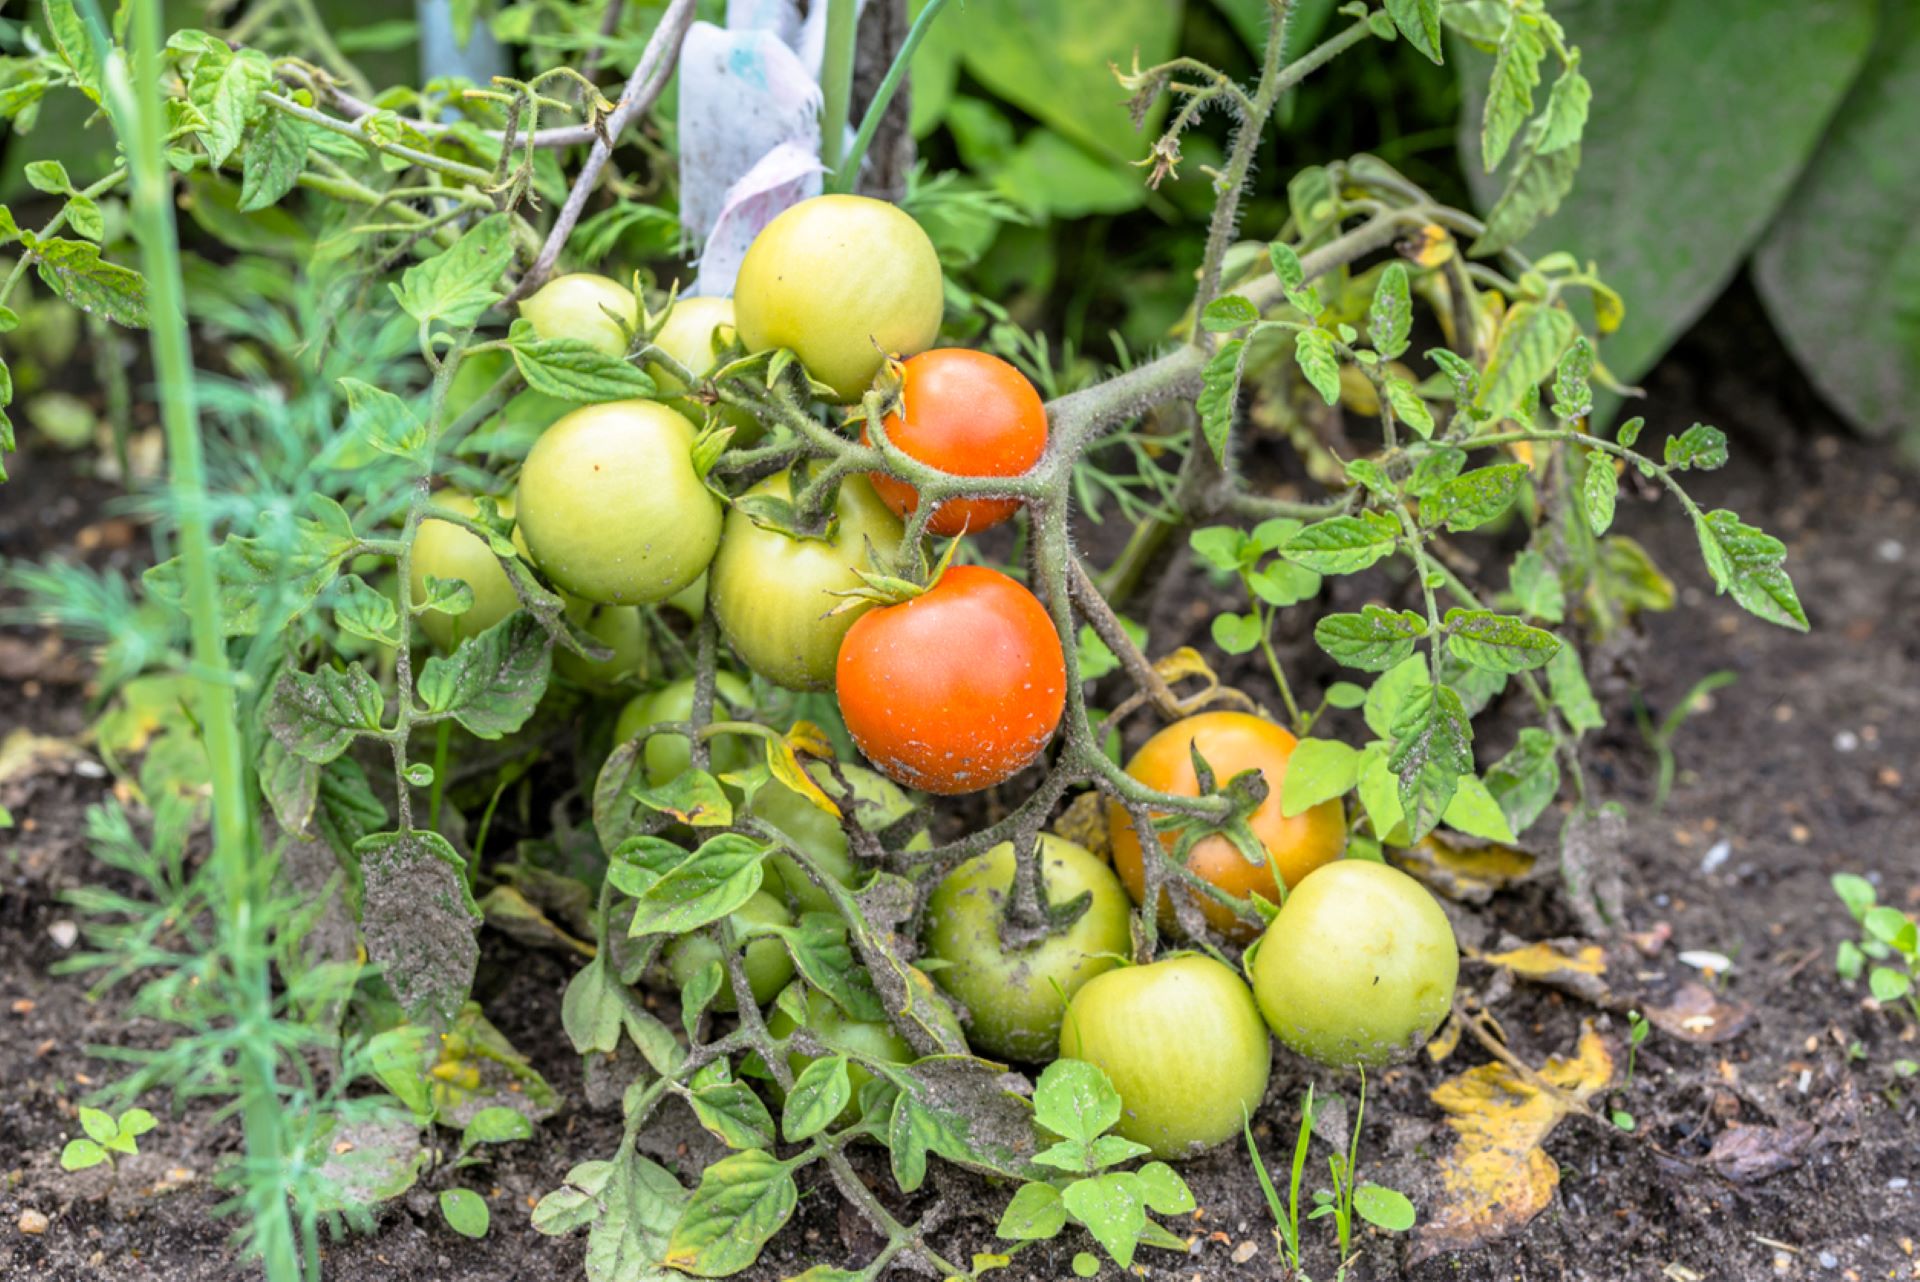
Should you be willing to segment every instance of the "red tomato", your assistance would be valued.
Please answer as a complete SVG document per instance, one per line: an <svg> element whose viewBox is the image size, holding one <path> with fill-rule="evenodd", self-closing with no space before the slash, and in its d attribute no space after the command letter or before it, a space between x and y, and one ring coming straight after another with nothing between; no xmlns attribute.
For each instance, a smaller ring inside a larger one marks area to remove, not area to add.
<svg viewBox="0 0 1920 1282"><path fill-rule="evenodd" d="M1268 787L1268 796L1249 818L1249 827L1273 858L1270 863L1250 864L1224 835L1209 836L1192 847L1186 866L1205 880L1243 899L1255 891L1274 903L1281 897L1273 875L1275 862L1289 887L1297 886L1308 873L1338 857L1345 845L1344 811L1338 799L1322 803L1294 817L1282 816L1280 796L1287 766L1297 739L1287 730L1254 714L1219 710L1193 715L1164 728L1147 741L1128 764L1128 774L1157 790L1181 796L1198 796L1200 790L1189 747L1196 744L1220 787L1247 769L1259 769ZM1145 894L1142 844L1124 807L1110 802L1108 813L1113 863L1137 904ZM1237 938L1250 938L1253 932L1224 906L1191 890L1211 925ZM1162 897L1161 920L1172 924L1171 906ZM1170 849L1176 837L1169 832L1161 837Z"/></svg>
<svg viewBox="0 0 1920 1282"><path fill-rule="evenodd" d="M1030 381L1011 364L987 353L947 347L926 352L905 361L900 412L887 416L885 428L889 441L910 457L948 473L970 477L1012 477L1026 473L1043 455L1048 437L1044 404ZM940 538L984 530L1009 518L1020 506L1014 499L956 499L943 502L929 522L929 530ZM879 472L871 475L875 490L903 519L918 506L918 494L912 485Z"/></svg>
<svg viewBox="0 0 1920 1282"><path fill-rule="evenodd" d="M847 634L838 653L836 684L843 719L855 743L882 773L905 785L944 795L973 792L1003 781L1035 761L1055 732L1065 706L1066 676L1063 653L1049 614L1031 592L1002 573L979 566L954 566L923 596L861 615Z"/></svg>

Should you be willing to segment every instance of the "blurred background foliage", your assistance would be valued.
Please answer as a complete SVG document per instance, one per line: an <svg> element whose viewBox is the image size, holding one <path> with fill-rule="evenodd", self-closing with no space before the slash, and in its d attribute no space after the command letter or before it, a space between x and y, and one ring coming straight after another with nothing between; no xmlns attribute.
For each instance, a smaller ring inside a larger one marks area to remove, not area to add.
<svg viewBox="0 0 1920 1282"><path fill-rule="evenodd" d="M1533 254L1561 248L1591 262L1628 300L1627 322L1602 345L1601 358L1622 382L1638 380L1741 270L1750 270L1774 323L1822 393L1862 432L1920 443L1920 119L1920 4L1912 0L1558 0L1553 8L1578 46L1595 96L1574 198L1527 239ZM911 122L925 167L913 197L961 284L978 302L1047 337L1065 383L1077 358L1107 360L1164 342L1189 296L1211 198L1209 168L1223 154L1232 122L1215 114L1187 137L1178 174L1151 190L1137 166L1163 105L1136 131L1108 63L1137 56L1146 65L1183 53L1245 78L1267 21L1264 0L965 0L945 12L913 63ZM1473 160L1488 53L1455 38L1448 67L1437 67L1401 41L1334 63L1281 105L1278 132L1259 160L1269 179L1243 212L1247 235L1269 237L1285 219L1284 178L1301 166L1368 150L1451 202L1485 205L1503 184ZM661 6L631 2L610 40L598 33L599 5L565 0L453 0L456 25L487 23L521 71L581 60L598 44L603 85L630 67ZM53 93L18 121L0 160L0 202L27 198L26 159L62 158L74 172L99 172L109 143L78 95ZM381 0L315 0L339 45L378 90L416 77L418 27L409 13ZM657 258L674 248L673 189L635 178L628 209L606 217L594 246L612 263ZM170 24L246 23L251 11L288 0L170 0ZM1335 0L1297 0L1289 45L1303 52L1338 22ZM296 252L304 234L291 221L256 228L262 251ZM223 192L197 188L188 210L198 221L234 221ZM0 53L18 53L27 36L18 17L0 17ZM665 95L661 147L671 146L673 92ZM705 0L702 16L721 21L725 5Z"/></svg>

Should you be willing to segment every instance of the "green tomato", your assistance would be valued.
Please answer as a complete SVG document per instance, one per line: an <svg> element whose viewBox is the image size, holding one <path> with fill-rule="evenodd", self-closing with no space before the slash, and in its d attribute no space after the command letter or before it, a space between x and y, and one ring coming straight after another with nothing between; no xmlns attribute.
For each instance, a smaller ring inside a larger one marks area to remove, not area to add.
<svg viewBox="0 0 1920 1282"><path fill-rule="evenodd" d="M937 337L944 306L944 287L939 259L930 238L913 218L895 205L862 196L828 195L803 201L780 214L757 235L741 263L733 295L739 334L748 351L791 348L815 379L830 386L841 402L857 401L874 381L888 353L909 357L929 348Z"/></svg>
<svg viewBox="0 0 1920 1282"><path fill-rule="evenodd" d="M715 346L720 326L731 330L735 325L734 303L726 297L677 297L653 342L670 356L697 375L709 375L716 366ZM687 385L656 362L649 362L645 370L654 380L663 400L696 424L704 419L704 406L680 398ZM736 447L752 444L763 434L761 424L752 414L737 406L719 405L714 408L719 421L736 429L729 445Z"/></svg>
<svg viewBox="0 0 1920 1282"><path fill-rule="evenodd" d="M708 582L708 573L704 571L695 581L667 599L664 604L678 610L691 621L697 623L705 616Z"/></svg>
<svg viewBox="0 0 1920 1282"><path fill-rule="evenodd" d="M835 1052L880 1062L906 1064L916 1059L912 1047L888 1023L853 1020L822 992L809 988L806 997L806 1025L819 1041ZM853 1098L838 1120L843 1126L858 1117L858 1099L861 1088L874 1076L855 1059L848 1066ZM768 1033L775 1038L787 1037L798 1025L785 1009L777 1006L766 1022ZM793 1050L788 1057L789 1070L797 1076L815 1057ZM775 1087L776 1095L784 1094Z"/></svg>
<svg viewBox="0 0 1920 1282"><path fill-rule="evenodd" d="M927 906L925 941L930 954L952 964L933 971L935 981L969 1010L968 1041L983 1054L1026 1063L1042 1063L1056 1051L1067 1000L1090 980L1120 964L1131 950L1130 898L1110 867L1079 845L1045 833L1041 838L1043 880L1047 902L1058 907L1089 895L1085 910L1063 931L1024 948L1007 948L1000 937L1001 918L1015 875L1014 845L1005 842L951 870L935 889Z"/></svg>
<svg viewBox="0 0 1920 1282"><path fill-rule="evenodd" d="M756 1004L765 1005L792 979L796 969L784 943L778 936L762 934L747 941L744 948L743 963ZM707 965L722 960L720 945L709 935L703 932L680 936L667 950L665 963L676 989L683 989L689 980ZM793 919L786 906L763 888L731 915L736 938L749 935L755 926L791 926ZM726 1014L738 1010L730 980L724 980L711 1008Z"/></svg>
<svg viewBox="0 0 1920 1282"><path fill-rule="evenodd" d="M1272 1030L1294 1051L1317 1062L1342 1067L1383 1065L1412 1055L1429 1040L1451 1008L1458 970L1458 950L1450 923L1435 899L1414 878L1384 863L1349 858L1319 867L1292 889L1251 956L1250 969L1259 1006Z"/></svg>
<svg viewBox="0 0 1920 1282"><path fill-rule="evenodd" d="M582 407L562 417L539 438L525 460L516 493L521 532L536 563L560 588L598 604L647 605L667 599L696 580L713 558L722 526L721 504L694 469L690 455L695 432L685 418L652 401L620 401Z"/></svg>
<svg viewBox="0 0 1920 1282"><path fill-rule="evenodd" d="M774 778L758 789L748 808L750 813L781 831L811 856L812 864L841 884L855 889L859 871L840 820ZM864 767L842 766L860 817L869 828L882 827L911 811L912 802L898 786ZM837 911L830 893L815 883L793 856L776 852L766 860L780 875L796 913ZM850 802L824 762L812 762L807 768L810 775L844 810Z"/></svg>
<svg viewBox="0 0 1920 1282"><path fill-rule="evenodd" d="M579 684L597 688L611 687L632 679L644 678L652 660L646 623L638 607L597 605L575 598L568 598L565 611L571 621L614 652L608 660L588 660L559 645L553 649L553 666L558 673Z"/></svg>
<svg viewBox="0 0 1920 1282"><path fill-rule="evenodd" d="M1243 1116L1256 1109L1264 1096L1271 1068L1271 1040L1251 991L1230 968L1206 956L1187 954L1148 965L1111 970L1087 982L1071 1000L1061 1032L1060 1056L1090 1061L1104 1071L1121 1097L1124 1109L1115 1133L1148 1146L1162 1160L1190 1156L1240 1133Z"/></svg>
<svg viewBox="0 0 1920 1282"><path fill-rule="evenodd" d="M539 338L547 339L569 338L579 340L609 356L624 357L629 349L631 333L639 328L638 306L633 294L626 287L606 277L586 272L558 276L520 303L520 314L530 322Z"/></svg>
<svg viewBox="0 0 1920 1282"><path fill-rule="evenodd" d="M484 632L519 608L519 601L506 572L487 543L465 529L445 521L426 519L419 523L409 561L411 600L417 604L427 599L427 577L465 582L474 595L471 609L454 616L437 609L424 610L416 616L429 639L442 651L452 651L462 639ZM473 496L445 489L432 496L433 505L477 519L480 510ZM515 507L511 497L494 500L503 516L513 517Z"/></svg>
<svg viewBox="0 0 1920 1282"><path fill-rule="evenodd" d="M863 586L858 570L878 571L895 552L905 531L899 518L885 505L864 476L854 476L840 482L831 541L794 537L757 525L743 507L735 506L727 515L722 543L710 569L709 601L733 649L751 669L779 685L797 689L831 689L841 641L869 604L832 614L849 600L832 593ZM742 498L769 495L784 499L792 496L792 474L784 470L754 485Z"/></svg>
<svg viewBox="0 0 1920 1282"><path fill-rule="evenodd" d="M627 702L615 724L614 742L623 744L647 726L661 722L686 721L692 714L695 681L686 677L656 691L642 694ZM661 787L684 772L691 762L690 746L685 735L662 733L650 737L642 751L649 787ZM751 692L745 681L725 670L716 672L714 719L724 719L752 710ZM717 775L745 769L754 759L754 751L740 735L720 735L711 740L709 773Z"/></svg>

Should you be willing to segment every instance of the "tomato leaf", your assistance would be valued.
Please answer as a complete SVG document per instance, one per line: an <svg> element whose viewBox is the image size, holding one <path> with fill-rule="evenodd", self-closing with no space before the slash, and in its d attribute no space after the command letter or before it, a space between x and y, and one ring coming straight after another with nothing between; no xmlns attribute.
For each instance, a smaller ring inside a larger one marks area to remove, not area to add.
<svg viewBox="0 0 1920 1282"><path fill-rule="evenodd" d="M1368 604L1358 613L1336 613L1324 617L1315 625L1314 636L1317 644L1339 663L1366 671L1384 671L1401 663L1412 653L1416 640L1428 632L1427 620L1412 611L1392 611Z"/></svg>
<svg viewBox="0 0 1920 1282"><path fill-rule="evenodd" d="M1288 761L1280 796L1281 815L1288 818L1299 815L1317 805L1350 791L1358 781L1361 758L1360 751L1339 740L1308 738L1298 741Z"/></svg>
<svg viewBox="0 0 1920 1282"><path fill-rule="evenodd" d="M1406 351L1412 320L1412 314L1407 271L1403 263L1394 260L1383 271L1376 286L1369 309L1368 334L1373 347L1384 360L1394 360Z"/></svg>
<svg viewBox="0 0 1920 1282"><path fill-rule="evenodd" d="M1494 672L1511 673L1531 670L1546 665L1559 650L1560 642L1553 634L1526 624L1516 618L1482 610L1470 611L1456 608L1449 611L1445 619L1448 649L1459 660L1474 667Z"/></svg>
<svg viewBox="0 0 1920 1282"><path fill-rule="evenodd" d="M1797 631L1807 631L1810 625L1783 564L1786 556L1785 545L1757 528L1743 524L1736 514L1723 509L1696 516L1695 525L1704 560L1720 592L1730 592L1739 604L1758 618Z"/></svg>
<svg viewBox="0 0 1920 1282"><path fill-rule="evenodd" d="M1059 1190L1047 1183L1031 1182L1021 1186L1007 1205L994 1232L999 1238L1012 1241L1032 1241L1054 1238L1066 1226L1067 1214Z"/></svg>
<svg viewBox="0 0 1920 1282"><path fill-rule="evenodd" d="M385 707L385 693L357 660L343 669L323 668L311 675L294 669L285 670L274 686L266 716L268 729L287 749L307 761L323 765L344 753L356 737L382 729Z"/></svg>
<svg viewBox="0 0 1920 1282"><path fill-rule="evenodd" d="M474 933L483 918L468 887L465 861L438 832L413 830L375 834L361 839L354 847L365 889L362 897L361 930L369 958L382 968L382 974L411 1020L442 1028L454 1020L470 993L480 950Z"/></svg>
<svg viewBox="0 0 1920 1282"><path fill-rule="evenodd" d="M784 1103L781 1128L789 1142L801 1142L824 1130L845 1110L852 1097L848 1058L844 1055L836 1054L813 1059L799 1074Z"/></svg>
<svg viewBox="0 0 1920 1282"><path fill-rule="evenodd" d="M1322 575L1352 574L1369 567L1393 551L1399 534L1399 527L1391 518L1377 512L1367 512L1359 515L1334 517L1303 527L1288 538L1281 550L1288 560Z"/></svg>
<svg viewBox="0 0 1920 1282"><path fill-rule="evenodd" d="M1491 465L1468 472L1442 485L1421 506L1421 518L1430 526L1444 525L1449 531L1461 532L1477 528L1501 517L1513 503L1528 474L1527 465L1520 463Z"/></svg>
<svg viewBox="0 0 1920 1282"><path fill-rule="evenodd" d="M797 1204L798 1194L789 1165L764 1151L753 1149L731 1155L707 1167L690 1201L669 1235L664 1262L673 1267L705 1277L726 1277L742 1271L754 1263L766 1242L789 1220Z"/></svg>
<svg viewBox="0 0 1920 1282"><path fill-rule="evenodd" d="M492 740L518 731L532 715L546 689L550 672L551 642L536 618L520 609L477 635L463 639L451 655L431 655L421 668L415 689L430 715L449 715L477 738Z"/></svg>
<svg viewBox="0 0 1920 1282"><path fill-rule="evenodd" d="M1246 352L1245 339L1234 339L1220 345L1202 372L1202 389L1196 401L1206 439L1216 461L1224 465L1227 445L1231 434Z"/></svg>
<svg viewBox="0 0 1920 1282"><path fill-rule="evenodd" d="M473 225L452 247L405 270L399 283L389 286L401 307L423 328L437 321L456 329L471 326L503 296L498 285L514 254L509 218L504 214L494 214Z"/></svg>
<svg viewBox="0 0 1920 1282"><path fill-rule="evenodd" d="M739 834L723 833L710 839L660 875L637 894L634 914L628 930L630 938L650 934L682 934L714 921L738 909L760 889L764 874L762 862L770 846Z"/></svg>

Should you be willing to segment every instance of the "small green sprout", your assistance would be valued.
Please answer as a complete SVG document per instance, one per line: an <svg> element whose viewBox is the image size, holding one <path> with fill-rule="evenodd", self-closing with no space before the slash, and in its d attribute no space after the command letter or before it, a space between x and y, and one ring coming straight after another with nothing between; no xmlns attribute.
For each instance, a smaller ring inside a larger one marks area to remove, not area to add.
<svg viewBox="0 0 1920 1282"><path fill-rule="evenodd" d="M63 1169L74 1172L105 1164L117 1168L118 1155L137 1155L137 1137L155 1129L157 1122L151 1113L142 1108L130 1108L116 1118L104 1111L83 1106L79 1110L79 1119L87 1137L70 1140L61 1151L60 1162Z"/></svg>

